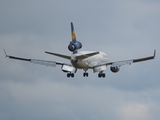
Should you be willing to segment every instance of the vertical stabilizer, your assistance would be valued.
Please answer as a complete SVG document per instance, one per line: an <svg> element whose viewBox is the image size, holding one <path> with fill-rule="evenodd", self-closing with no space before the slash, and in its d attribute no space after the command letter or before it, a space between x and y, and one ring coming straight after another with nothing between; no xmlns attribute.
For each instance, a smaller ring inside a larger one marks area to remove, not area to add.
<svg viewBox="0 0 160 120"><path fill-rule="evenodd" d="M77 53L77 50L82 48L82 46L81 42L77 41L76 40L75 32L74 29L72 21L71 23L71 28L72 40L68 46L68 49L74 53Z"/></svg>
<svg viewBox="0 0 160 120"><path fill-rule="evenodd" d="M72 21L71 23L71 28L72 40L74 42L76 42L76 38L74 28Z"/></svg>

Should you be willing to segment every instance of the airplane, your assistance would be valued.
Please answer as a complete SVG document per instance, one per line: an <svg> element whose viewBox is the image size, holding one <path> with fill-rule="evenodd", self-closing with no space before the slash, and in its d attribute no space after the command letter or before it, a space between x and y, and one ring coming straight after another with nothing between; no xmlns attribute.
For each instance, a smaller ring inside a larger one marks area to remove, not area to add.
<svg viewBox="0 0 160 120"><path fill-rule="evenodd" d="M80 51L80 50L82 47L82 43L76 40L76 38L73 24L71 21L71 34L72 40L69 44L68 46L68 50L72 52L71 56L61 54L45 51L45 53L59 57L70 60L71 64L67 64L62 62L52 61L41 60L35 59L29 59L23 58L7 55L5 49L4 50L5 56L11 59L21 60L30 62L36 64L44 65L47 66L56 67L56 65L61 65L61 67L62 71L67 73L67 77L74 77L74 73L78 72L77 71L77 69L83 69L84 71L83 75L84 77L88 77L88 73L87 70L92 68L94 73L99 72L98 75L99 78L105 78L105 75L104 70L106 70L107 66L110 65L110 69L113 73L117 73L122 65L130 65L130 64L148 60L154 59L156 54L156 50L154 50L154 55L152 56L141 58L128 60L112 62L109 62L108 56L104 52L96 51Z"/></svg>

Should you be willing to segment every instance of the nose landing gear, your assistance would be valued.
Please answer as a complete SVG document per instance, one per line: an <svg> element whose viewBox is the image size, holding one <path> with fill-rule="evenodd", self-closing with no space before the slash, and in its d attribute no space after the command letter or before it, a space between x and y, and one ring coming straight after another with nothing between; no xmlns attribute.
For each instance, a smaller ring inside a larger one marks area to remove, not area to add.
<svg viewBox="0 0 160 120"><path fill-rule="evenodd" d="M83 73L84 78L85 76L88 77L88 73L84 72L86 73Z"/></svg>
<svg viewBox="0 0 160 120"><path fill-rule="evenodd" d="M83 74L84 77L88 77L88 73L86 71L89 69L83 69L85 72Z"/></svg>

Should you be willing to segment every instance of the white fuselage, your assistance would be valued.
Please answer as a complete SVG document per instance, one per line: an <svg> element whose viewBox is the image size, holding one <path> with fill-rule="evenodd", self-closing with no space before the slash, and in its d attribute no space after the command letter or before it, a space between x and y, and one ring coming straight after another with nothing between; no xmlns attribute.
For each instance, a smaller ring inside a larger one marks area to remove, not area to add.
<svg viewBox="0 0 160 120"><path fill-rule="evenodd" d="M82 55L90 53L92 53L95 51L79 51L75 54L72 54L71 57L71 63L75 68L82 69L91 69L100 62L108 62L109 60L106 54L102 52L99 52L99 54L94 55L90 57L83 59L78 59L75 57Z"/></svg>

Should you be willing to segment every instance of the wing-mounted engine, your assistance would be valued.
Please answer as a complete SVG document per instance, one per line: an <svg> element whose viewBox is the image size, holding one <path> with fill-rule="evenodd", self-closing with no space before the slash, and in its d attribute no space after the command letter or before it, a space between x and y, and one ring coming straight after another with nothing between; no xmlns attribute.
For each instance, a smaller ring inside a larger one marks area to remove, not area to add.
<svg viewBox="0 0 160 120"><path fill-rule="evenodd" d="M68 73L69 72L76 73L77 69L72 66L67 64L63 64L61 68L63 72L67 72Z"/></svg>
<svg viewBox="0 0 160 120"><path fill-rule="evenodd" d="M115 73L119 72L120 68L121 67L115 66L111 66L110 69L113 73Z"/></svg>

